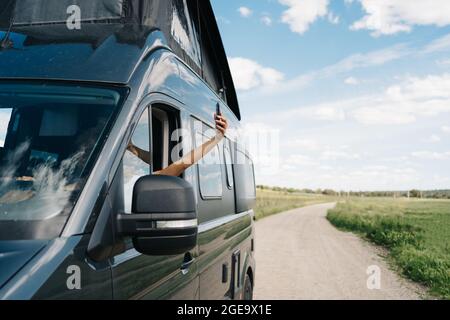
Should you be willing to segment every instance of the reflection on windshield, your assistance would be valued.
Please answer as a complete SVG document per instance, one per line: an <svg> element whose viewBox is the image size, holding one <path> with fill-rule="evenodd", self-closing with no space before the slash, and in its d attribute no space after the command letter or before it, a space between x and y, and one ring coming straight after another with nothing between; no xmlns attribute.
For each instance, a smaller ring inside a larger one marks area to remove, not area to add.
<svg viewBox="0 0 450 320"><path fill-rule="evenodd" d="M71 210L81 189L81 182L87 173L87 168L96 147L104 137L104 132L120 99L119 93L111 90L92 88L7 84L0 84L0 147L0 226L3 221L39 221L48 220Z"/></svg>
<svg viewBox="0 0 450 320"><path fill-rule="evenodd" d="M2 213L0 220L42 220L52 218L60 213L62 209L69 203L69 197L76 187L75 183L70 184L69 179L74 175L77 164L83 159L84 151L81 151L73 156L66 159L61 162L60 166L54 166L54 161L49 158L46 161L32 169L30 176L18 176L19 165L21 160L30 148L30 142L28 141L22 144L7 156L8 159L4 168L2 168L2 178L0 184L0 190L2 190L0 198L0 213ZM31 150L31 154L30 159L34 160L33 156L34 150Z"/></svg>
<svg viewBox="0 0 450 320"><path fill-rule="evenodd" d="M6 130L10 121L11 116L12 112L12 109L0 109L0 148L3 148L4 146L7 130Z"/></svg>

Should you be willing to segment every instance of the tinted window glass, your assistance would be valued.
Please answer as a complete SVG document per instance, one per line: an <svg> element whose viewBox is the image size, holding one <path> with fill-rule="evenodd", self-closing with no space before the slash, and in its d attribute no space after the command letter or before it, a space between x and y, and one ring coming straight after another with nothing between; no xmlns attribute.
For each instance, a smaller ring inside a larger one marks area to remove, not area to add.
<svg viewBox="0 0 450 320"><path fill-rule="evenodd" d="M111 89L75 86L45 85L14 83L12 84L0 84L0 238L5 239L53 238L60 232L79 195L105 139L121 100L121 92Z"/></svg>
<svg viewBox="0 0 450 320"><path fill-rule="evenodd" d="M243 174L244 190L244 198L255 198L256 194L254 174L254 166L252 160L247 155L240 151L237 151L237 162L242 169L241 174Z"/></svg>
<svg viewBox="0 0 450 320"><path fill-rule="evenodd" d="M14 23L19 24L62 23L66 23L68 16L67 11L70 6L76 4L81 9L81 20L85 21L112 19L117 19L121 18L123 6L123 0L104 0L100 1L84 0L21 0L19 1L15 0Z"/></svg>
<svg viewBox="0 0 450 320"><path fill-rule="evenodd" d="M206 199L211 198L218 198L222 197L222 175L220 155L219 146L216 146L213 150L204 157L198 164L199 177L200 191L202 198ZM195 138L196 142L196 147L199 147L209 140L209 139L204 133L196 132ZM204 127L206 130L208 129Z"/></svg>
<svg viewBox="0 0 450 320"><path fill-rule="evenodd" d="M124 208L126 213L131 213L133 189L137 180L143 176L150 174L150 165L142 160L142 159L127 149L123 159L124 183ZM139 150L141 156L146 154L150 160L150 141L149 112L147 108L146 110L142 115L132 137L131 142L135 149Z"/></svg>
<svg viewBox="0 0 450 320"><path fill-rule="evenodd" d="M173 10L171 28L171 33L173 37L178 43L180 46L198 66L201 66L201 58L200 43L198 39L198 35L195 26L192 22L190 14L187 3L187 0L173 0Z"/></svg>
<svg viewBox="0 0 450 320"><path fill-rule="evenodd" d="M227 140L225 140L224 147L224 156L226 168L227 178L227 184L229 188L232 188L234 184L233 170L232 161L231 150L229 146L229 141Z"/></svg>
<svg viewBox="0 0 450 320"><path fill-rule="evenodd" d="M246 189L248 192L248 196L251 198L255 198L256 196L255 180L254 173L254 166L252 161L248 158L247 170L246 171L247 176L246 177L246 181L248 184L246 188Z"/></svg>

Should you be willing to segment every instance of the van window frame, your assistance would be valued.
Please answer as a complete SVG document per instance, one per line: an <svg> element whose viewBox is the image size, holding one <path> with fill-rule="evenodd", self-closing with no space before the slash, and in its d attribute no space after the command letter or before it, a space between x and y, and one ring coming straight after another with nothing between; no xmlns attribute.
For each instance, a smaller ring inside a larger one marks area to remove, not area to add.
<svg viewBox="0 0 450 320"><path fill-rule="evenodd" d="M225 168L226 176L226 183L229 190L233 190L235 181L234 182L234 177L233 158L231 150L231 141L227 138L225 137L223 141L223 156ZM230 159L227 159L226 156L227 152L229 155ZM228 160L232 160L231 161L230 164Z"/></svg>
<svg viewBox="0 0 450 320"><path fill-rule="evenodd" d="M217 153L218 151L218 156L219 164L216 165L220 168L220 176L221 194L216 196L205 196L202 191L202 182L200 169L201 167L201 162L204 158L195 164L197 173L198 187L200 196L203 201L222 200L224 191L223 188L223 179L222 164L220 163L222 158L221 152L220 141L219 145L215 146ZM192 115L191 120L193 125L191 135L192 133L192 140L194 145L194 149L198 148L202 145L197 145L197 141L196 136L198 134L202 135L205 138L210 139L204 133L206 128L213 130L212 126ZM198 132L195 123L197 122L201 124L202 132ZM209 151L212 152L213 150Z"/></svg>
<svg viewBox="0 0 450 320"><path fill-rule="evenodd" d="M243 165L246 167L245 170L247 174L247 171L251 173L251 179L248 181L251 181L253 185L252 186L252 194L247 194L244 196L248 196L250 200L251 199L256 199L256 185L255 168L253 160L247 150L238 145L237 144L236 153L236 159L238 159L238 154L240 154L245 157L245 162ZM246 191L248 191L247 185L245 188ZM244 183L247 183L247 180L245 180ZM251 169L252 170L247 170L247 169Z"/></svg>
<svg viewBox="0 0 450 320"><path fill-rule="evenodd" d="M147 134L149 150L150 154L152 154L153 145L152 144L152 128L151 124L152 118L152 114L151 109L153 105L149 104L144 109L137 113L137 120L132 130L128 140L126 143L126 148L122 155L121 160L121 170L123 170L123 181L122 185L123 189L123 207L125 211L125 214L132 214L132 201L129 208L125 208L126 204L125 197L126 199L125 180L125 176L124 172L125 166L125 157L129 151L128 151L127 147L129 143L133 141L133 137L135 136L137 129L145 113L147 113ZM151 175L153 171L153 163L149 163L151 164L147 164L149 174ZM131 190L133 193L134 184ZM139 161L144 162L141 158ZM130 208L130 212L126 211ZM132 193L131 198L132 200Z"/></svg>

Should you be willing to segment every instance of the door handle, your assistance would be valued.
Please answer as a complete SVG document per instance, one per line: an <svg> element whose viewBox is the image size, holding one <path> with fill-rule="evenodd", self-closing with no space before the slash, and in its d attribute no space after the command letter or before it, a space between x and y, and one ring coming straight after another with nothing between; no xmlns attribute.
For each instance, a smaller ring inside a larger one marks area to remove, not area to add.
<svg viewBox="0 0 450 320"><path fill-rule="evenodd" d="M194 263L195 259L189 254L190 253L186 254L185 258L181 266L181 272L185 275L188 273L191 266Z"/></svg>

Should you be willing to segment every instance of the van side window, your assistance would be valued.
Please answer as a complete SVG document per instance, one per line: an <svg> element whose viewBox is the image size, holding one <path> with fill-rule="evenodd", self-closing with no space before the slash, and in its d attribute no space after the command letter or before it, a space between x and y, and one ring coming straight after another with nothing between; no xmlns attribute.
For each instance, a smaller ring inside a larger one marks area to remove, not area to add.
<svg viewBox="0 0 450 320"><path fill-rule="evenodd" d="M256 198L256 190L255 185L254 168L253 161L251 160L249 156L240 151L237 151L237 162L241 165L243 169L243 173L244 177L243 176L244 187L245 189L244 194L246 198Z"/></svg>
<svg viewBox="0 0 450 320"><path fill-rule="evenodd" d="M124 208L126 213L131 213L133 189L137 180L143 176L150 174L150 165L140 159L127 150L124 155L123 160L124 191ZM147 108L142 115L134 132L131 141L136 147L146 151L150 151L150 141L149 112L149 108Z"/></svg>
<svg viewBox="0 0 450 320"><path fill-rule="evenodd" d="M224 157L226 169L227 181L227 185L229 189L233 188L234 184L233 170L230 143L229 139L225 139L224 142Z"/></svg>
<svg viewBox="0 0 450 320"><path fill-rule="evenodd" d="M215 41L213 41L214 34L210 30L210 23L207 18L203 15L199 9L199 1L188 1L187 0L191 19L192 19L193 29L197 32L197 36L191 39L192 46L196 46L198 40L200 49L201 71L197 72L218 95L224 87L222 74L223 68L218 60L218 49L215 45Z"/></svg>
<svg viewBox="0 0 450 320"><path fill-rule="evenodd" d="M196 27L192 20L190 12L193 8L188 6L187 0L176 0L172 2L173 8L173 12L171 26L171 34L175 40L180 46L197 65L197 66L201 67L201 57L200 44Z"/></svg>
<svg viewBox="0 0 450 320"><path fill-rule="evenodd" d="M221 198L223 194L222 181L222 171L219 144L198 163L198 172L199 176L200 194L204 200ZM212 128L204 124L199 121L195 121L195 141L196 147L199 147L211 138L211 134L215 132Z"/></svg>

